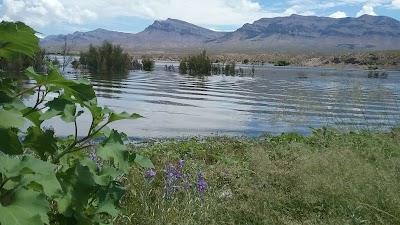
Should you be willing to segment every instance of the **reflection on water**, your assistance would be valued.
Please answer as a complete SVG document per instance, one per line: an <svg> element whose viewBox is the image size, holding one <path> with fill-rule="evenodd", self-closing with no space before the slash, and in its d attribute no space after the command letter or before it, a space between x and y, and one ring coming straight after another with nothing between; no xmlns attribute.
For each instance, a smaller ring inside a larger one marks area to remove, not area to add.
<svg viewBox="0 0 400 225"><path fill-rule="evenodd" d="M276 134L283 132L294 131L305 133L310 133L309 127L333 126L346 129L358 129L362 128L373 129L382 129L394 126L399 118L399 87L400 76L399 72L389 72L388 79L367 79L368 71L344 70L309 69L288 67L284 68L256 67L256 75L239 77L225 76L193 77L181 75L173 72L161 71L146 72L138 71L114 75L95 75L89 76L93 83L100 103L116 110L142 114L146 118L133 121L118 121L112 126L134 137L175 137L212 134L245 135L255 136L265 132ZM56 121L52 121L58 135L71 134L72 126L64 127ZM79 120L80 132L85 132L90 122L89 117L83 117ZM72 79L78 75L70 75Z"/></svg>

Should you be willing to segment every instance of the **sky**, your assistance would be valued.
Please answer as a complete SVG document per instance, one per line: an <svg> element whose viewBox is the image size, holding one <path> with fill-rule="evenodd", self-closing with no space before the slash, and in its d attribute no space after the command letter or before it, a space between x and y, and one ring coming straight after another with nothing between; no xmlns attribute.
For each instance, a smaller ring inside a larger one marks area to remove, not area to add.
<svg viewBox="0 0 400 225"><path fill-rule="evenodd" d="M209 29L220 31L234 31L246 23L251 23L261 18L268 18L282 16L288 16L292 14L320 16L336 18L349 17L357 17L364 14L384 16L390 16L400 21L400 0L338 0L334 1L322 0L200 0L114 0L110 1L102 0L0 0L0 21L21 21L32 27L43 36L55 34L68 34L77 31L88 31L100 28L117 31L135 33L142 31L156 20L164 20L168 18L180 19Z"/></svg>

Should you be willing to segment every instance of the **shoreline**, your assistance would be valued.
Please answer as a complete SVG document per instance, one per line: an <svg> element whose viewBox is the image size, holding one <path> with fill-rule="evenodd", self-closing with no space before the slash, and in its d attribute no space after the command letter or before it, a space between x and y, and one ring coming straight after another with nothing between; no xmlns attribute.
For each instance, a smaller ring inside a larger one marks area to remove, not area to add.
<svg viewBox="0 0 400 225"><path fill-rule="evenodd" d="M359 52L345 52L339 53L335 52L329 53L316 53L312 52L308 53L287 53L267 52L263 53L259 52L249 53L243 53L239 51L237 53L223 52L215 52L211 51L207 53L213 62L232 62L246 64L243 62L247 61L247 65L258 65L273 64L279 61L285 61L290 63L289 65L294 66L315 68L350 69L377 70L400 71L400 50L389 50L387 51ZM162 61L178 61L192 54L189 53L182 53L163 51L142 51L144 52L128 53L134 58L151 58Z"/></svg>

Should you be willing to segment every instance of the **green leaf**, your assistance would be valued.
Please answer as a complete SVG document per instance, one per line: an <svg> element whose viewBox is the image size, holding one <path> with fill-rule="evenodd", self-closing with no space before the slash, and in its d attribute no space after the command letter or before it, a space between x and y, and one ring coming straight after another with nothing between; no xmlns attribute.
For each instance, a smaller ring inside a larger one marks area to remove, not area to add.
<svg viewBox="0 0 400 225"><path fill-rule="evenodd" d="M37 159L31 155L25 155L22 159L21 163L15 169L21 171L22 174L26 173L30 173L23 177L24 178L20 181L28 184L29 183L34 182L40 184L42 187L43 191L48 197L57 196L61 194L61 187L56 177L55 172L57 165Z"/></svg>
<svg viewBox="0 0 400 225"><path fill-rule="evenodd" d="M33 183L37 184L41 187L39 191L43 191L46 196L51 197L55 197L59 196L63 193L62 192L60 184L57 179L54 172L53 173L41 174L31 174L27 175L22 178L21 183L28 185L29 184Z"/></svg>
<svg viewBox="0 0 400 225"><path fill-rule="evenodd" d="M134 113L135 114L130 114L126 112L118 113L112 112L108 120L108 123L115 121L126 119L133 119L144 118L144 117L138 114Z"/></svg>
<svg viewBox="0 0 400 225"><path fill-rule="evenodd" d="M58 69L51 64L48 64L48 71L49 69L47 83L61 86L63 88L67 95L70 94L76 99L69 99L71 100L75 100L79 103L82 104L95 98L96 98L96 96L92 85L87 79L71 80L66 79L58 70Z"/></svg>
<svg viewBox="0 0 400 225"><path fill-rule="evenodd" d="M87 158L80 160L80 162L83 166L85 166L89 168L94 180L98 185L105 186L109 184L109 183L120 175L121 175L121 172L118 172L115 168L111 167L105 167L100 170L100 171L97 169L96 162L88 158Z"/></svg>
<svg viewBox="0 0 400 225"><path fill-rule="evenodd" d="M76 105L74 104L70 105L66 105L64 109L63 113L61 117L62 120L67 123L74 122L76 118L75 113L76 115Z"/></svg>
<svg viewBox="0 0 400 225"><path fill-rule="evenodd" d="M4 175L5 177L9 178L13 177L18 176L20 175L20 171L14 169L20 164L20 160L14 159L7 155L1 155L0 158L0 173Z"/></svg>
<svg viewBox="0 0 400 225"><path fill-rule="evenodd" d="M0 223L4 225L36 225L49 224L49 219L47 213L50 209L48 202L45 196L36 191L19 188L12 195L8 202L5 204L0 204Z"/></svg>
<svg viewBox="0 0 400 225"><path fill-rule="evenodd" d="M35 36L35 32L33 29L21 22L10 22L2 21L0 24L0 34L1 32L0 41L1 45L0 46L0 58L13 59L18 58L20 54L24 54L32 57L34 53L40 51L39 42L39 38Z"/></svg>
<svg viewBox="0 0 400 225"><path fill-rule="evenodd" d="M7 156L0 156L0 173L9 178L13 178L9 185L9 188L5 188L8 190L16 187L17 186L25 186L34 187L33 189L44 192L48 197L57 196L61 195L61 187L56 177L55 172L57 165L47 162L38 159L31 155L25 155L19 159L14 159Z"/></svg>
<svg viewBox="0 0 400 225"><path fill-rule="evenodd" d="M22 110L26 108L25 104L19 99L17 98L12 97L9 95L4 91L0 91L0 106L1 104L4 108L5 107L11 106L19 110ZM0 86L1 88L1 84L0 82Z"/></svg>
<svg viewBox="0 0 400 225"><path fill-rule="evenodd" d="M73 207L77 207L78 206L82 207L86 206L91 194L94 190L96 184L92 176L88 167L82 165L78 162L75 166L69 169L64 173L58 173L57 176L58 180L59 180L65 195L61 197L56 199L60 208L59 209L60 213L64 214L65 216L69 216Z"/></svg>
<svg viewBox="0 0 400 225"><path fill-rule="evenodd" d="M1 117L0 124L0 128L10 128L14 127L22 129L24 127L25 123L25 119L20 111L14 108L10 110L8 110L0 109L0 119Z"/></svg>
<svg viewBox="0 0 400 225"><path fill-rule="evenodd" d="M10 96L5 93L7 92L1 91L0 92L0 104L2 105L6 103L10 103L15 99Z"/></svg>
<svg viewBox="0 0 400 225"><path fill-rule="evenodd" d="M25 70L25 75L29 77L34 79L35 80L37 84L41 84L45 82L47 78L47 76L46 75L42 75L38 74L34 71L33 67L30 67Z"/></svg>
<svg viewBox="0 0 400 225"><path fill-rule="evenodd" d="M97 214L102 213L106 213L112 216L113 217L117 217L119 213L119 211L116 207L116 205L120 199L121 199L125 192L125 189L122 187L116 182L112 182L109 187L106 188L101 190L98 195L99 195L99 203L97 208L96 211Z"/></svg>
<svg viewBox="0 0 400 225"><path fill-rule="evenodd" d="M39 129L40 125L42 124L43 120L40 119L41 115L42 115L40 111L34 111L32 112L29 111L32 110L32 107L29 107L22 110L23 115L24 114L31 112L28 115L25 116L25 118L26 118L30 121Z"/></svg>
<svg viewBox="0 0 400 225"><path fill-rule="evenodd" d="M94 140L96 138L105 137L109 136L111 133L111 129L107 126L104 127L96 133L97 134L93 136ZM96 131L101 127L99 126L94 129Z"/></svg>
<svg viewBox="0 0 400 225"><path fill-rule="evenodd" d="M72 107L74 106L74 103L64 98L64 96L60 96L60 97L54 99L46 103L45 106L49 107L49 108L46 112L41 115L40 119L43 120L47 120L56 116L61 115L63 114L65 109L67 106Z"/></svg>
<svg viewBox="0 0 400 225"><path fill-rule="evenodd" d="M136 154L136 156L134 160L134 162L138 164L139 166L147 168L154 168L154 166L151 161L151 160L140 155Z"/></svg>
<svg viewBox="0 0 400 225"><path fill-rule="evenodd" d="M14 129L8 129L0 128L0 152L2 152L11 155L18 155L23 153L23 150L22 145L18 137L17 133L12 130Z"/></svg>
<svg viewBox="0 0 400 225"><path fill-rule="evenodd" d="M31 127L29 128L28 129L28 134L23 141L23 142L25 146L30 148L38 154L44 159L46 153L50 154L54 154L56 152L57 146L57 140L54 136L54 132L50 130L47 130L43 132L42 130L35 129L35 127Z"/></svg>
<svg viewBox="0 0 400 225"><path fill-rule="evenodd" d="M112 130L108 138L101 143L98 148L97 151L98 156L102 158L104 160L113 160L114 164L122 171L124 172L128 172L129 168L128 157L128 151L121 138L121 136L117 131L113 130Z"/></svg>

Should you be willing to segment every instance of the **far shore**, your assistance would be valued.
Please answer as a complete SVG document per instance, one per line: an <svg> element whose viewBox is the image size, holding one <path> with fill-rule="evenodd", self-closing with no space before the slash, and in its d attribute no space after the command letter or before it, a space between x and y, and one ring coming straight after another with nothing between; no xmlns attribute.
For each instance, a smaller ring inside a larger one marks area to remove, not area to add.
<svg viewBox="0 0 400 225"><path fill-rule="evenodd" d="M247 52L241 53L215 52L211 51L207 52L208 54L214 62L235 62L238 64L261 65L275 64L280 61L286 61L291 66L307 67L352 69L373 70L385 70L400 71L400 50L389 50L387 51L357 52L327 53L316 53L312 52L308 53L299 53L257 52L251 53ZM157 60L178 61L192 54L189 53L182 53L163 51L142 51L140 52L130 52L131 57L140 59L148 57Z"/></svg>

